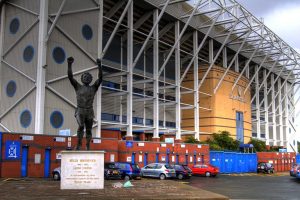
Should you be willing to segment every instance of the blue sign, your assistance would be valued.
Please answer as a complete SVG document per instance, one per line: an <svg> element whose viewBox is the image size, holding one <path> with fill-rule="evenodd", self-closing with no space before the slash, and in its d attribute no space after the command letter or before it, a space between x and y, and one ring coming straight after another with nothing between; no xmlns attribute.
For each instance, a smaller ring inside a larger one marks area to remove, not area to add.
<svg viewBox="0 0 300 200"><path fill-rule="evenodd" d="M5 158L9 160L20 159L20 152L21 142L19 141L8 141L10 140L6 141L5 146L5 150L6 150L5 154Z"/></svg>
<svg viewBox="0 0 300 200"><path fill-rule="evenodd" d="M165 138L165 143L174 143L174 138Z"/></svg>
<svg viewBox="0 0 300 200"><path fill-rule="evenodd" d="M286 149L282 148L284 149L279 149L279 152L283 152L281 153L287 152L287 149Z"/></svg>
<svg viewBox="0 0 300 200"><path fill-rule="evenodd" d="M132 148L133 146L133 142L131 141L126 141L126 147L128 148Z"/></svg>

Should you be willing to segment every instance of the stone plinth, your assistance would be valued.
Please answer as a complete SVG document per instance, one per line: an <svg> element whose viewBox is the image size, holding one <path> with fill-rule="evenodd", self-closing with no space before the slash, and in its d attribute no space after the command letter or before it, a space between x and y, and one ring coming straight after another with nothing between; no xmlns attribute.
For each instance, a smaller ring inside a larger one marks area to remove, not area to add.
<svg viewBox="0 0 300 200"><path fill-rule="evenodd" d="M61 189L104 189L104 151L61 151Z"/></svg>

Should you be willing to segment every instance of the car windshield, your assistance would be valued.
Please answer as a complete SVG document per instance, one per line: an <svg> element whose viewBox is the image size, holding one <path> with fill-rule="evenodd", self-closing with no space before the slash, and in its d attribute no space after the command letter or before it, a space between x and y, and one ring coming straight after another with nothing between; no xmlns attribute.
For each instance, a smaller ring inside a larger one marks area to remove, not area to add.
<svg viewBox="0 0 300 200"><path fill-rule="evenodd" d="M174 168L170 165L166 164L165 167L167 169L172 169Z"/></svg>
<svg viewBox="0 0 300 200"><path fill-rule="evenodd" d="M117 169L118 168L114 165L116 164L110 163L106 164L105 163L105 168L113 169Z"/></svg>
<svg viewBox="0 0 300 200"><path fill-rule="evenodd" d="M174 165L176 166L171 166L177 170L184 170L183 166L179 165Z"/></svg>
<svg viewBox="0 0 300 200"><path fill-rule="evenodd" d="M191 170L188 166L184 165L183 164L183 168L186 170L190 170L189 171Z"/></svg>
<svg viewBox="0 0 300 200"><path fill-rule="evenodd" d="M267 167L272 167L272 164L270 163L266 163Z"/></svg>
<svg viewBox="0 0 300 200"><path fill-rule="evenodd" d="M140 169L138 165L136 164L132 164L132 168L133 170L137 170Z"/></svg>

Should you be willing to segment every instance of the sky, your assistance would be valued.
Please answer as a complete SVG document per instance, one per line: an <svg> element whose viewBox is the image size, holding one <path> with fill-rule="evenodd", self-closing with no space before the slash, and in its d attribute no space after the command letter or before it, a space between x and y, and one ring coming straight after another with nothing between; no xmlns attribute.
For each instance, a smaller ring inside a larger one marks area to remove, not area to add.
<svg viewBox="0 0 300 200"><path fill-rule="evenodd" d="M265 25L269 28L289 45L300 53L300 0L235 0L242 5L258 19L262 18ZM295 116L296 114L295 124L297 131L298 137L298 141L300 141L300 124L298 123L300 120L300 103L296 104L296 109ZM300 94L299 93L295 95L296 97L295 101Z"/></svg>
<svg viewBox="0 0 300 200"><path fill-rule="evenodd" d="M259 19L262 18L266 26L268 27L289 45L300 53L300 0L235 0L242 5L255 16Z"/></svg>

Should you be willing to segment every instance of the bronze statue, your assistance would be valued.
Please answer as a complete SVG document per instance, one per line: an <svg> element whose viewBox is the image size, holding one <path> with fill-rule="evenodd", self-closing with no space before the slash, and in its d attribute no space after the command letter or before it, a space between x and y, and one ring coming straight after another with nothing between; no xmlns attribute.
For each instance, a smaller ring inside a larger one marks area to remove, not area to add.
<svg viewBox="0 0 300 200"><path fill-rule="evenodd" d="M81 77L81 82L84 84L82 85L73 78L72 65L74 61L74 57L70 57L67 59L68 63L68 77L70 81L76 92L77 106L75 113L75 117L79 126L77 132L78 141L77 143L76 150L80 150L82 144L82 140L84 133L84 126L86 130L86 149L89 150L90 148L90 143L92 136L92 128L94 115L93 106L94 97L99 87L102 82L102 63L100 59L97 59L97 63L99 71L98 72L98 78L93 85L89 85L91 84L93 78L91 74L87 72L83 73Z"/></svg>

